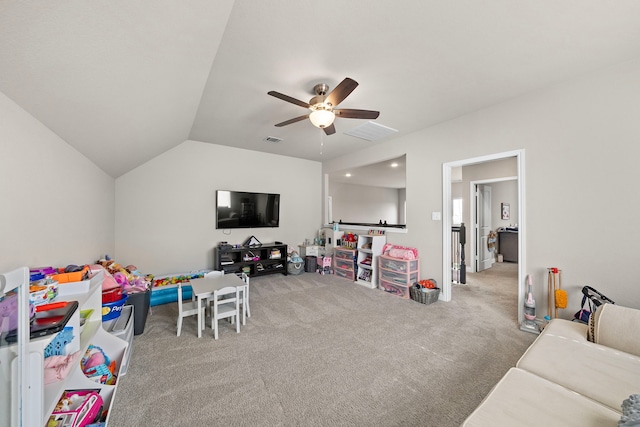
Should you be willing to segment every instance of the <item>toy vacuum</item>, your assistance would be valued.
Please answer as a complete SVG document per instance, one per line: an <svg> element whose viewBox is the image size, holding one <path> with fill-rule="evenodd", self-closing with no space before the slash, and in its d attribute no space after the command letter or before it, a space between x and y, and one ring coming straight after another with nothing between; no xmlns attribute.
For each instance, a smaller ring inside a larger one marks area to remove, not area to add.
<svg viewBox="0 0 640 427"><path fill-rule="evenodd" d="M525 300L524 305L524 319L520 327L521 330L528 332L539 334L540 330L535 320L536 318L536 303L532 291L532 280L531 275L527 275L527 291Z"/></svg>

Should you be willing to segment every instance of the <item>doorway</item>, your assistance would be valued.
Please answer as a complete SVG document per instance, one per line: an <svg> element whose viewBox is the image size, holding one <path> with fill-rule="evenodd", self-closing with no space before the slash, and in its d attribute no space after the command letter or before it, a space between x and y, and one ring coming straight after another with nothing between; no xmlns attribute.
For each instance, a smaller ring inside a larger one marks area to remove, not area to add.
<svg viewBox="0 0 640 427"><path fill-rule="evenodd" d="M452 193L451 189L452 177L452 169L515 157L517 168L518 201L519 221L518 258L518 295L517 299L518 317L518 322L523 321L523 308L524 295L523 286L526 269L526 230L525 191L525 150L516 150L501 153L444 163L443 168L443 235L442 239L443 245L443 258L442 275L443 279L442 294L442 300L451 301L451 241L452 211ZM469 236L472 241L470 247L474 247L476 239L472 231ZM472 202L475 206L475 198L471 198Z"/></svg>
<svg viewBox="0 0 640 427"><path fill-rule="evenodd" d="M482 271L492 267L496 261L496 254L488 250L488 242L489 238L483 238L484 235L488 235L491 231L497 231L498 228L507 226L501 220L497 204L493 199L502 195L502 191L494 191L495 187L504 188L504 184L512 182L517 189L518 180L518 176L507 176L501 178L478 180L473 180L469 182L469 202L470 206L468 219L470 226L468 227L470 231L469 248L472 248L474 252L470 254L469 271L470 273ZM481 188L486 191L478 193ZM487 187L491 188L491 191L487 192ZM485 162L489 164L492 162ZM489 209L488 213L485 211Z"/></svg>

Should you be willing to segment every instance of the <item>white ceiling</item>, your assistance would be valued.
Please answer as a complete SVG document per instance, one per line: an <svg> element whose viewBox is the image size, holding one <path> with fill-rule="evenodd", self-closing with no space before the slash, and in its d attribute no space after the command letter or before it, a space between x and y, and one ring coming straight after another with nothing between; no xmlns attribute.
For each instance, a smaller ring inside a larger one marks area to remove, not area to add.
<svg viewBox="0 0 640 427"><path fill-rule="evenodd" d="M0 90L115 178L188 139L321 161L362 149L559 82L581 74L640 57L640 2L636 0L484 0L416 0L399 2L360 0L276 0L268 1L230 0L174 2L151 0L69 0L52 2L0 0ZM305 120L279 129L272 125L306 113L302 108L267 95L271 89L308 102L315 84L325 82L333 88L347 75L361 84L339 107L380 110L377 122L400 131L395 135L373 143L342 134L363 121L337 118L335 135L328 136ZM276 144L262 141L267 135L284 139Z"/></svg>

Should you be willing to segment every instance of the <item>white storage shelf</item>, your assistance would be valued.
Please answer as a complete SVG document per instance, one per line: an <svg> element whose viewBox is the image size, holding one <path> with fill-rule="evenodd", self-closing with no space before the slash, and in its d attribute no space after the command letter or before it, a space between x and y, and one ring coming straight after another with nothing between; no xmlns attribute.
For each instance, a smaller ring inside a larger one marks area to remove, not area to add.
<svg viewBox="0 0 640 427"><path fill-rule="evenodd" d="M45 385L43 377L44 373L42 365L30 368L39 370L40 383L35 385L30 391L31 397L29 410L34 420L40 420L39 425L46 425L50 416L64 391L70 389L99 389L104 403L104 409L110 411L111 405L117 386L117 380L115 385L106 385L97 383L86 377L80 367L80 362L89 345L101 347L110 360L115 360L118 372L115 374L119 377L122 360L128 345L126 341L108 333L102 328L102 286L103 274L100 270L91 279L88 293L69 294L58 296L55 301L79 301L79 307L66 326L73 326L74 338L65 348L65 352L69 354L78 350L82 351L66 377L59 381ZM29 344L29 354L39 354L43 361L45 347L57 336L53 335L31 340ZM80 330L80 311L90 309L94 310ZM79 337L77 331L81 331Z"/></svg>
<svg viewBox="0 0 640 427"><path fill-rule="evenodd" d="M383 235L359 235L357 245L357 272L356 283L374 289L378 286L377 260L381 253L387 238Z"/></svg>

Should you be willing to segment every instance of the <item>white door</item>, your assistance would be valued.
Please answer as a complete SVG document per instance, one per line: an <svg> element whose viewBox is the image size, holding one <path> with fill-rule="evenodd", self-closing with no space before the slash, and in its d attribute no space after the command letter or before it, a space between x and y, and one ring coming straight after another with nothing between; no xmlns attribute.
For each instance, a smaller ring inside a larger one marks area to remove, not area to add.
<svg viewBox="0 0 640 427"><path fill-rule="evenodd" d="M476 218L477 223L476 226L477 233L476 244L476 272L482 271L491 267L493 260L493 255L488 248L488 237L491 230L491 186L487 185L476 185L476 209L477 213Z"/></svg>

